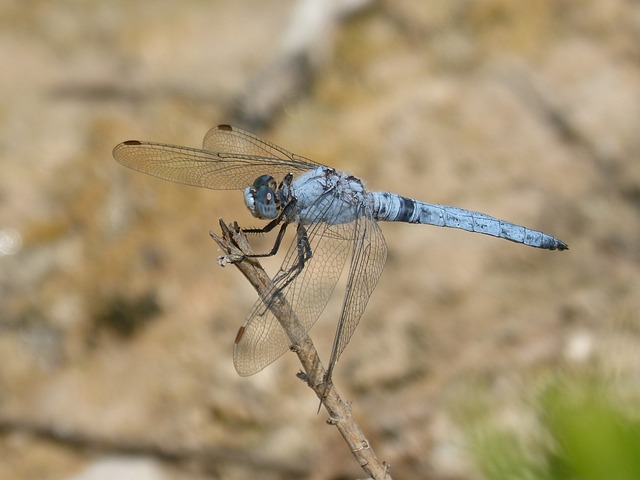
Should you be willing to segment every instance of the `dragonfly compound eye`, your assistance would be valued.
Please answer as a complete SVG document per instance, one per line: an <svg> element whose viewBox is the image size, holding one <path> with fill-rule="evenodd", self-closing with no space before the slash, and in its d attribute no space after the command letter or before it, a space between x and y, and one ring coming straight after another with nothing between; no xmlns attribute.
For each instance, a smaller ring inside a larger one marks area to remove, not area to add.
<svg viewBox="0 0 640 480"><path fill-rule="evenodd" d="M269 185L264 185L255 190L254 196L256 215L258 218L267 219L273 219L277 217L279 208L274 190Z"/></svg>
<svg viewBox="0 0 640 480"><path fill-rule="evenodd" d="M244 193L245 203L248 208L255 217L263 219L273 219L277 217L280 207L277 201L275 189L278 187L272 176L268 175L262 175L256 179L250 187L246 188Z"/></svg>
<svg viewBox="0 0 640 480"><path fill-rule="evenodd" d="M277 187L276 180L270 175L266 174L259 177L254 181L252 186L256 190L263 186L266 186L270 188L275 191Z"/></svg>

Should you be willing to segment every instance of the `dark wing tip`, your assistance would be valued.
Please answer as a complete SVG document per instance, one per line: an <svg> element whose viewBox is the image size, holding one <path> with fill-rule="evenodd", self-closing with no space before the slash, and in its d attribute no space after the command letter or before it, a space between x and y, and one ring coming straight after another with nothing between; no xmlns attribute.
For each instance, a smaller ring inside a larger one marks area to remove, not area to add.
<svg viewBox="0 0 640 480"><path fill-rule="evenodd" d="M124 158L126 155L126 146L138 146L142 145L142 142L135 140L127 140L115 146L112 152L114 159L120 163L124 163Z"/></svg>
<svg viewBox="0 0 640 480"><path fill-rule="evenodd" d="M241 326L238 331L236 337L235 342L233 342L237 345L239 343L243 336L245 332L245 327L243 326Z"/></svg>
<svg viewBox="0 0 640 480"><path fill-rule="evenodd" d="M218 130L227 131L233 131L233 127L230 125L226 124L222 124L217 126Z"/></svg>

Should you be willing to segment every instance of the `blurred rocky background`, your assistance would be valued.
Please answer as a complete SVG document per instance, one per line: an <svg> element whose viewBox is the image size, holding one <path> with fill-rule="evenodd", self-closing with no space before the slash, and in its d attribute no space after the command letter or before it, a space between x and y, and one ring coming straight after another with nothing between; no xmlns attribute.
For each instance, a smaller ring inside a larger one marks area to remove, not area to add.
<svg viewBox="0 0 640 480"><path fill-rule="evenodd" d="M239 192L215 192L168 183L125 169L111 158L114 145L130 138L198 147L210 126L233 121L288 149L366 179L368 187L484 212L555 235L571 245L568 253L541 251L484 236L426 226L383 224L390 252L386 268L357 331L338 364L334 380L378 453L397 478L476 479L492 477L480 455L501 457L512 442L483 441L483 432L500 431L523 447L524 457L544 463L535 447L546 439L538 408L549 387L588 380L604 386L602 395L626 407L637 399L640 370L640 3L630 0L405 0L341 3L283 0L212 1L22 1L0 0L0 479L130 479L357 478L363 475L310 391L296 378L297 358L289 353L254 377L238 378L231 360L234 335L257 296L235 268L217 266L218 249L208 236L220 217L255 227ZM342 297L337 295L310 333L327 359ZM269 247L270 237L257 239L256 250ZM264 263L274 271L279 261Z"/></svg>

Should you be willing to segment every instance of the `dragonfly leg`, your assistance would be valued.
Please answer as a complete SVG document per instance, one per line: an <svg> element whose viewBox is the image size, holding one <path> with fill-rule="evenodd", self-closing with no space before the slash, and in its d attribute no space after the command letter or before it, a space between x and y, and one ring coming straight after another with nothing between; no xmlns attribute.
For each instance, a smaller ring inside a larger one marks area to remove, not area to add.
<svg viewBox="0 0 640 480"><path fill-rule="evenodd" d="M268 223L268 224L261 228L257 228L241 229L246 234L258 234L267 233L274 229L276 226L282 222L282 213L273 220Z"/></svg>
<svg viewBox="0 0 640 480"><path fill-rule="evenodd" d="M289 277L284 284L280 286L281 290L294 280L302 271L307 261L311 259L313 254L311 249L306 230L302 224L298 224L297 231L297 261L289 270L282 272L274 279L274 284L284 277Z"/></svg>
<svg viewBox="0 0 640 480"><path fill-rule="evenodd" d="M298 224L297 231L297 261L291 268L278 274L273 280L273 285L278 285L276 289L270 294L268 299L265 303L265 310L259 315L263 315L271 307L273 302L277 299L282 299L281 294L296 278L302 271L307 261L311 259L312 253L306 230L302 224ZM282 232L287 224L283 224ZM278 284L283 280L282 284Z"/></svg>
<svg viewBox="0 0 640 480"><path fill-rule="evenodd" d="M276 255L278 251L281 244L282 239L286 230L288 223L284 222L282 225L272 248L269 252L260 254L254 254L246 255L247 258L257 258L268 257ZM243 232L254 233L246 230ZM269 230L265 230L268 231L273 228L272 226Z"/></svg>

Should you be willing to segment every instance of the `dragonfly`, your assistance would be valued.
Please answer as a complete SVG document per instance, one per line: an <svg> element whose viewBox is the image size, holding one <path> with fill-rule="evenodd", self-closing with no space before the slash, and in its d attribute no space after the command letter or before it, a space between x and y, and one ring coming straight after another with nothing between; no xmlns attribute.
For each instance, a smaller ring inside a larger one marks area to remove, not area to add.
<svg viewBox="0 0 640 480"><path fill-rule="evenodd" d="M265 233L280 227L272 248L268 253L246 255L253 258L277 255L288 225L295 225L295 235L280 267L266 293L257 300L236 337L233 354L235 370L243 377L258 373L295 345L297 338L289 338L269 304L283 297L299 320L302 336L310 330L326 306L344 269L348 263L346 289L324 380L330 383L335 365L351 339L383 270L387 254L387 247L378 221L403 222L454 228L497 237L537 248L562 251L569 248L566 243L548 234L476 212L455 207L428 203L389 192L368 192L359 178L290 152L251 133L230 125L218 125L207 132L201 149L131 139L119 144L113 150L114 159L129 168L173 182L218 190L235 189L244 191L244 203L254 217L269 222L262 228L242 229L248 233Z"/></svg>

